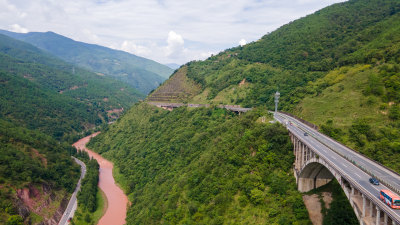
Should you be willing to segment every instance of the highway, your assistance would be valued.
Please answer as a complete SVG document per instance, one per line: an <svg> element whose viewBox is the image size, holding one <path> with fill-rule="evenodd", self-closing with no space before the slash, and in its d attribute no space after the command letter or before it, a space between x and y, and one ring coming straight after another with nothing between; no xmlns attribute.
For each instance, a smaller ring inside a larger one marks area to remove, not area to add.
<svg viewBox="0 0 400 225"><path fill-rule="evenodd" d="M379 193L381 189L389 189L393 191L395 190L392 188L388 188L384 183L400 188L400 176L397 174L369 159L357 153L343 145L311 128L292 117L281 113L275 113L274 118L279 122L287 126L287 129L301 139L301 141L309 146L316 153L326 161L334 168L340 172L344 178L354 185L369 198L373 200L375 204L379 204L381 209L385 211L399 223L400 221L400 210L395 210L384 204L379 198ZM382 183L378 186L374 185L369 182L370 176L366 171L378 177ZM306 136L303 134L305 133L309 134ZM354 161L356 163L352 163L350 160ZM363 169L360 168L361 165Z"/></svg>
<svg viewBox="0 0 400 225"><path fill-rule="evenodd" d="M68 219L73 217L74 214L77 208L77 193L79 192L81 184L82 179L85 177L86 171L86 167L84 163L78 159L74 157L73 157L76 163L80 165L81 167L81 175L76 188L71 197L67 207L61 219L58 224L59 225L65 225L69 224Z"/></svg>

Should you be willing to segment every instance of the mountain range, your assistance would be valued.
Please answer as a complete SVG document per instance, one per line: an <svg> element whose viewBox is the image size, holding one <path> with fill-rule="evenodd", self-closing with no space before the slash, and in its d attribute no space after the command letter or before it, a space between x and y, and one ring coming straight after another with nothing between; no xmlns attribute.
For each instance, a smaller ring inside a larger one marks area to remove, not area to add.
<svg viewBox="0 0 400 225"><path fill-rule="evenodd" d="M53 32L42 32L16 33L0 29L0 33L11 37L31 44L60 58L65 61L94 72L105 75L124 82L135 88L144 94L148 93L160 85L174 71L170 67L163 65L151 60L147 59L122 51L116 50L101 46L76 41Z"/></svg>
<svg viewBox="0 0 400 225"><path fill-rule="evenodd" d="M319 126L321 131L394 170L400 173L400 137L399 133L400 113L400 2L396 0L351 0L330 6L285 25L254 42L226 50L203 61L193 61L182 66L165 82L148 96L146 101L211 104L211 108L177 108L171 112L142 103L133 106L120 120L90 142L90 147L113 161L117 168L117 181L121 183L133 204L128 213L127 223L135 224L310 224L304 205L297 191L291 168L293 161L292 146L286 131L280 130L281 126L262 122L271 120L267 111L273 109L275 92L279 91L281 95L279 106L281 110L290 112ZM324 224L359 224L343 192L333 183L331 187L338 195L333 199L330 209L323 210ZM254 109L239 116L219 108L219 104L240 105Z"/></svg>

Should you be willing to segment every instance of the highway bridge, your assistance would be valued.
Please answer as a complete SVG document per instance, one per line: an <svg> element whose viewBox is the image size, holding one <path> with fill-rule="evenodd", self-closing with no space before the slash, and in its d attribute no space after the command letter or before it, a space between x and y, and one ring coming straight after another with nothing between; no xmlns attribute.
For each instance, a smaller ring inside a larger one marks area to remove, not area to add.
<svg viewBox="0 0 400 225"><path fill-rule="evenodd" d="M336 178L350 202L361 225L400 225L400 210L393 209L380 200L379 195L381 189L388 189L395 193L400 194L400 175L383 166L319 132L297 119L283 113L275 112L273 117L287 128L294 146L295 163L294 164L294 171L299 191L306 192L323 185ZM368 179L372 176L378 178L381 184L377 186L370 183Z"/></svg>
<svg viewBox="0 0 400 225"><path fill-rule="evenodd" d="M210 104L193 104L175 103L155 102L146 102L151 105L152 105L165 109L170 110L170 111L176 108L178 108L184 106L192 108L204 107L208 107L207 108L211 106ZM216 107L220 108L224 108L228 110L232 111L239 114L251 110L251 108L243 108L238 105L216 105Z"/></svg>

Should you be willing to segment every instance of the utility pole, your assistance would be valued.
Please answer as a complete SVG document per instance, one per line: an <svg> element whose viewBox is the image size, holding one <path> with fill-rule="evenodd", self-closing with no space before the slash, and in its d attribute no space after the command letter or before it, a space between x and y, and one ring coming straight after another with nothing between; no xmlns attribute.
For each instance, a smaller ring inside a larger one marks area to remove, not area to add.
<svg viewBox="0 0 400 225"><path fill-rule="evenodd" d="M280 93L277 91L275 94L275 102L274 100L275 104L275 114L277 112L278 108L278 104L280 96Z"/></svg>

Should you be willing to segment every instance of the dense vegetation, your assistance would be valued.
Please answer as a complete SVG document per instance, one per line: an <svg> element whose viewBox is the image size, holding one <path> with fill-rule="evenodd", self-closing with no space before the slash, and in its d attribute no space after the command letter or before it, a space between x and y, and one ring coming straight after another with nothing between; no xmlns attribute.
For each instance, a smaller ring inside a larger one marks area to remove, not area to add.
<svg viewBox="0 0 400 225"><path fill-rule="evenodd" d="M0 90L1 94L0 101L1 105L0 112L0 117L32 129L37 129L60 139L67 139L69 135L74 134L108 121L112 114L107 110L126 108L130 106L142 96L135 90L120 82L108 78L102 77L78 68L72 73L72 66L57 59L28 44L0 35Z"/></svg>
<svg viewBox="0 0 400 225"><path fill-rule="evenodd" d="M292 22L248 45L229 49L204 61L193 61L180 68L169 81L149 95L149 100L182 101L193 103L238 104L248 107L273 107L273 93L278 90L282 96L280 102L282 108L321 126L321 131L345 143L372 158L400 172L399 164L400 72L400 2L395 0L352 0L330 6L304 18ZM128 213L128 221L133 224L152 223L178 224L247 223L272 223L289 224L294 220L308 222L299 195L291 184L290 165L293 161L287 141L283 141L284 131L276 125L264 125L254 121L260 115L253 111L237 117L221 110L211 109L177 109L169 113L140 104L135 106L119 121L91 142L91 147L117 163L120 174L118 181L122 183L133 204ZM331 209L326 215L324 224L355 223L355 218L347 201L337 186L332 186L334 198ZM200 89L185 90L194 81Z"/></svg>
<svg viewBox="0 0 400 225"><path fill-rule="evenodd" d="M84 151L75 151L73 155L85 163L86 167L86 174L81 184L81 189L78 193L77 199L78 201L78 209L75 214L72 224L96 224L96 218L95 218L98 213L95 211L102 211L104 205L98 205L99 199L99 195L100 191L98 187L99 175L99 164L95 159L91 159L88 154Z"/></svg>
<svg viewBox="0 0 400 225"><path fill-rule="evenodd" d="M51 137L42 133L19 127L12 123L0 119L0 223L3 224L8 220L17 220L20 206L20 201L16 195L16 190L28 187L33 187L40 190L44 186L56 193L61 193L63 198L66 194L64 190L70 193L75 189L76 183L79 177L79 168L68 155L73 150L71 146L59 143ZM44 211L42 215L37 215L37 222L48 216ZM35 216L28 214L24 219L31 222Z"/></svg>
<svg viewBox="0 0 400 225"><path fill-rule="evenodd" d="M22 221L27 224L47 223L65 203L76 186L76 182L79 177L79 167L71 160L70 155L74 152L70 144L79 135L83 135L95 126L105 124L124 108L128 108L142 96L138 91L119 81L92 73L64 62L57 58L29 44L0 35L0 193L0 224L18 224ZM80 196L88 205L89 210L96 206L97 191L93 191L93 185L97 189L97 174L92 167L93 162L88 162L91 173L84 186L89 196ZM93 194L95 199L93 203Z"/></svg>
<svg viewBox="0 0 400 225"><path fill-rule="evenodd" d="M348 225L356 225L360 224L351 206L348 202L349 201L341 188L339 183L335 179L326 186L328 187L323 187L324 189L329 188L328 191L332 193L333 200L330 205L330 208L325 210L323 221L323 225L345 224Z"/></svg>
<svg viewBox="0 0 400 225"><path fill-rule="evenodd" d="M249 112L240 116L223 109L211 108L188 109L184 108L175 109L171 112L142 103L135 106L118 122L110 127L108 131L97 136L90 143L89 147L101 153L113 161L120 175L117 179L125 189L132 204L128 211L127 224L214 224L231 223L252 224L256 223L265 224L309 224L308 214L296 189L294 178L291 172L293 157L290 140L285 129L279 125L257 122L258 117L265 114L260 111Z"/></svg>
<svg viewBox="0 0 400 225"><path fill-rule="evenodd" d="M400 159L400 136L399 132L400 124L399 96L400 92L399 87L397 83L400 82L400 64L392 62L374 66L370 65L358 65L350 67L343 67L333 71L324 78L309 84L308 88L309 92L295 109L296 114L320 126L321 131L329 135L351 147L393 169L400 172L400 165L397 163ZM324 88L319 88L322 86L327 86Z"/></svg>
<svg viewBox="0 0 400 225"><path fill-rule="evenodd" d="M229 49L204 61L195 61L187 64L187 76L199 84L203 89L197 95L186 100L195 103L211 102L215 103L234 104L250 107L264 105L272 109L274 92L278 90L281 94L280 105L283 111L289 111L319 125L324 132L399 172L400 142L399 128L400 110L400 28L400 2L393 0L374 1L358 0L351 0L346 2L332 5L304 18L292 22L266 35L262 39L244 46Z"/></svg>
<svg viewBox="0 0 400 225"><path fill-rule="evenodd" d="M250 107L265 105L272 108L273 104L273 93L278 90L282 95L281 103L288 109L296 105L302 96L295 95L298 87L305 87L309 82L325 76L329 71L337 67L362 63L373 64L390 60L399 60L399 37L400 5L398 1L392 0L375 1L351 0L344 3L332 5L304 18L292 22L266 35L262 39L244 46L229 49L204 61L194 61L187 64L187 76L202 86L202 90L196 97L186 100L193 102L209 102L229 104L239 104ZM244 80L246 85L241 86L237 85Z"/></svg>
<svg viewBox="0 0 400 225"><path fill-rule="evenodd" d="M0 30L1 33L9 36L29 43L35 46L51 53L66 61L95 72L104 74L105 75L124 82L128 84L132 87L146 94L158 86L163 81L169 77L173 70L166 66L153 61L124 52L111 49L105 47L78 42L60 35L50 32L43 33L35 32L24 34L5 31Z"/></svg>

